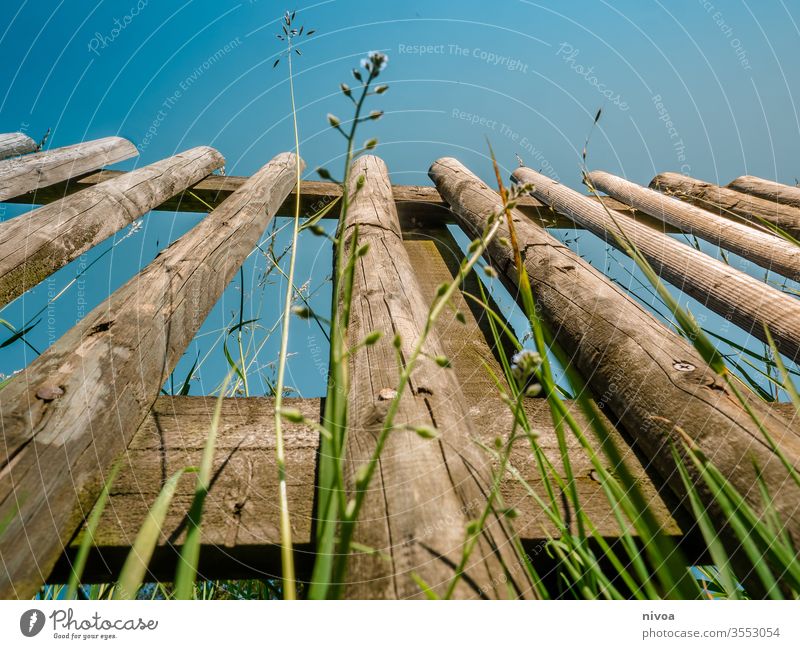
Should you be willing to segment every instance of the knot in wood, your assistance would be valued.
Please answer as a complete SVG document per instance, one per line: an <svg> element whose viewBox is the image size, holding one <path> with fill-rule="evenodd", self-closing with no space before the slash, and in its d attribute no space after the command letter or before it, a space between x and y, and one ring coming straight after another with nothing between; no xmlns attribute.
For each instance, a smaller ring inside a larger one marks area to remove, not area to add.
<svg viewBox="0 0 800 649"><path fill-rule="evenodd" d="M46 402L54 400L64 395L64 390L60 386L49 384L41 385L36 393L36 397Z"/></svg>

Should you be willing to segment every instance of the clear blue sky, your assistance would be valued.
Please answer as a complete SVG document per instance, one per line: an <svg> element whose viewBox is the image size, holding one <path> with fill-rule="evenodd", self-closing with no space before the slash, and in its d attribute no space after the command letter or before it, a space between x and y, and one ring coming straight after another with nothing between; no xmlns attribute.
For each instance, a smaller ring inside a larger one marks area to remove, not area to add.
<svg viewBox="0 0 800 649"><path fill-rule="evenodd" d="M292 144L286 67L271 68L280 44L275 35L282 10L297 8L299 22L318 31L304 44L296 82L303 156L310 170L322 165L338 168L342 141L324 122L328 111L348 115L337 85L368 50L383 50L391 57L384 78L393 88L376 103L387 115L363 133L381 139L377 153L387 161L395 183L428 184L427 169L435 158L453 154L488 181L487 136L506 169L516 166L514 154L579 189L579 155L594 115L601 106L605 111L590 146L589 163L645 184L659 171L674 170L723 184L744 172L791 183L800 175L796 156L800 147L799 86L800 9L796 2L727 0L525 1L360 2L335 0L291 6L265 0L235 2L131 0L88 2L5 0L0 25L0 132L23 130L36 139L51 127L50 148L118 133L140 146L140 158L118 165L124 169L146 164L195 145L211 144L227 157L227 174L249 174ZM199 215L148 215L142 230L123 241L86 273L80 292L75 284L28 336L33 345L43 349L74 322L76 313L93 306L155 256L157 250L198 222ZM321 394L325 375L312 351L324 338L316 327L299 322L293 337L292 381L304 395ZM265 265L254 255L244 270L249 316L258 311L266 328L278 317L280 277L273 273L265 290L256 288ZM19 327L79 270L75 263L0 314ZM238 278L206 324L183 369L213 346L209 343L238 307ZM330 271L330 252L314 238L304 243L299 284L310 278L313 291ZM584 232L573 246L627 286L632 280L601 243ZM34 358L30 349L18 342L0 350L0 372L8 373ZM224 363L214 351L192 393L211 392ZM329 290L323 286L312 302L324 313L328 310ZM277 337L262 349L261 363L274 359ZM0 217L13 218L21 208L0 205ZM722 325L709 314L709 326Z"/></svg>

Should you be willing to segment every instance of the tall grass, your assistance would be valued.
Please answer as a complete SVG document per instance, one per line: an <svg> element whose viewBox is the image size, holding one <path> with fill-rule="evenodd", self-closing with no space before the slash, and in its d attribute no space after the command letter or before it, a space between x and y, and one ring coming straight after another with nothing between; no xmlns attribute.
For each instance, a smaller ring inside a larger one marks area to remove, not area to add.
<svg viewBox="0 0 800 649"><path fill-rule="evenodd" d="M301 166L299 136L294 84L293 55L302 53L296 47L296 41L303 36L304 27L297 28L293 27L296 12L285 12L282 28L283 34L278 34L277 38L286 42L285 57L287 61L291 108L295 148L295 200L291 247L281 328L281 340L275 389L274 421L276 442L276 459L278 472L279 490L278 496L280 517L281 559L284 594L286 599L296 599L295 573L292 542L290 514L287 494L285 445L282 427L282 414L286 367L288 355L289 330L295 289L294 282L298 237L300 229L301 181Z"/></svg>

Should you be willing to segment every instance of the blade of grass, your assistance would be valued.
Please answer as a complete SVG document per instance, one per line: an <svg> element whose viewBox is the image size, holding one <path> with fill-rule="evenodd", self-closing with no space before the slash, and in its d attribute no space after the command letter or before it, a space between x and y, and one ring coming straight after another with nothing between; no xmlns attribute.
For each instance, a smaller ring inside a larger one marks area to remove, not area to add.
<svg viewBox="0 0 800 649"><path fill-rule="evenodd" d="M186 473L196 472L197 468L189 467L178 470L167 480L149 511L140 529L123 566L115 589L113 599L135 599L142 585L151 558L161 534L164 521L177 488L180 478Z"/></svg>
<svg viewBox="0 0 800 649"><path fill-rule="evenodd" d="M180 599L192 599L200 552L202 515L206 496L210 487L212 467L224 395L233 373L229 372L226 377L217 399L198 472L195 493L188 515L187 532L180 555L175 578L175 598Z"/></svg>
<svg viewBox="0 0 800 649"><path fill-rule="evenodd" d="M88 558L99 522L107 503L110 490L119 473L121 466L121 461L116 461L112 467L97 500L90 513L78 551L70 572L65 599L75 599L77 595L79 586Z"/></svg>

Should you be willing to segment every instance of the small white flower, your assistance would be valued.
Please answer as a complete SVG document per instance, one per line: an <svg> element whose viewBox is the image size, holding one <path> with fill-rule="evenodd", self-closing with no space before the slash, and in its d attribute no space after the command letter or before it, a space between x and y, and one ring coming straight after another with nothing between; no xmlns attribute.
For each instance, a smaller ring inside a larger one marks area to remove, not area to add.
<svg viewBox="0 0 800 649"><path fill-rule="evenodd" d="M373 71L376 73L380 73L385 69L388 62L388 56L384 53L377 51L370 51L367 56L367 58L362 59L360 63L363 68L369 71Z"/></svg>
<svg viewBox="0 0 800 649"><path fill-rule="evenodd" d="M536 352L527 349L523 349L512 357L512 364L511 368L515 378L521 383L525 383L531 377L541 364L542 360L541 356Z"/></svg>

